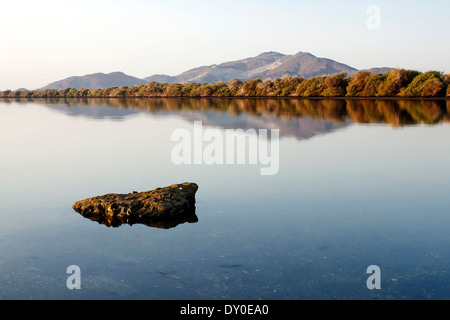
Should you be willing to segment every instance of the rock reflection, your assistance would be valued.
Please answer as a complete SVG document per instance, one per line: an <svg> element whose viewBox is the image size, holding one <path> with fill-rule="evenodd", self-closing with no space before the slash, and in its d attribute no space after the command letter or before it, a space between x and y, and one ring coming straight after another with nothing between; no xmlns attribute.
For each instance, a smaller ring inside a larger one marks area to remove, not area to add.
<svg viewBox="0 0 450 320"><path fill-rule="evenodd" d="M154 219L156 218L148 218L135 220L132 218L125 218L127 219L119 218L109 218L97 216L83 216L90 220L106 226L115 228L119 227L123 225L128 225L132 226L136 224L141 224L150 227L162 229L169 229L174 228L181 224L190 223L197 223L199 220L195 212L195 208L189 212L186 212L172 217L162 218Z"/></svg>

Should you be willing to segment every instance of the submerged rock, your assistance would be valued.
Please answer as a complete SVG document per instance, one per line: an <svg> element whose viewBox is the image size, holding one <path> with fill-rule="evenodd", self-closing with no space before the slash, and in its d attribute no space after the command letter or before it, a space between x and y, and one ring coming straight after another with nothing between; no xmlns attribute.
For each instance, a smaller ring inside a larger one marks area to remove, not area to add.
<svg viewBox="0 0 450 320"><path fill-rule="evenodd" d="M149 226L161 228L170 228L185 222L197 222L198 219L195 214L195 195L198 189L198 185L194 183L184 183L173 185L166 187L144 192L134 192L126 194L108 194L91 198L77 202L73 205L73 209L85 217L103 224L116 227L125 224L130 224L141 223Z"/></svg>

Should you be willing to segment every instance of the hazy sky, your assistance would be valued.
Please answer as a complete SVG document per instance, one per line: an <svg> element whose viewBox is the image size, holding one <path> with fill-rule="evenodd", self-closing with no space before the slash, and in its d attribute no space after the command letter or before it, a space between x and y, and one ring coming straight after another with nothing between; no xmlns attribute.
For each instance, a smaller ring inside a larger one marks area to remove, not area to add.
<svg viewBox="0 0 450 320"><path fill-rule="evenodd" d="M449 20L450 0L317 0L313 1L291 0L268 1L264 0L161 0L80 0L76 1L56 0L2 0L0 15L0 90L21 88L34 89L69 76L101 72L122 71L130 75L143 78L158 73L175 75L194 67L224 62L254 56L266 51L275 51L286 54L294 54L300 51L309 52L317 56L330 58L360 69L385 66L408 68L422 71L435 70L450 73L450 42L448 38L450 27ZM367 21L375 16L367 10L373 4L380 9L380 29L368 28Z"/></svg>

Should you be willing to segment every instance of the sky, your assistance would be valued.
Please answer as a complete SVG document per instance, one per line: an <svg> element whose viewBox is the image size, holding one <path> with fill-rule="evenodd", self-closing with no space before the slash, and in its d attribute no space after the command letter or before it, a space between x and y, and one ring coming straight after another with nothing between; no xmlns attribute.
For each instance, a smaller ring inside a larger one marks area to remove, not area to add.
<svg viewBox="0 0 450 320"><path fill-rule="evenodd" d="M294 54L301 51L332 59L359 69L375 67L389 67L413 69L421 71L435 70L450 73L450 50L448 14L450 10L450 0L317 0L313 1L293 0L229 0L225 1L209 0L80 0L76 1L58 0L2 0L0 8L0 90L24 88L33 90L63 78L101 72L106 73L118 71L140 78L156 74L176 75L192 68L251 57L267 51Z"/></svg>

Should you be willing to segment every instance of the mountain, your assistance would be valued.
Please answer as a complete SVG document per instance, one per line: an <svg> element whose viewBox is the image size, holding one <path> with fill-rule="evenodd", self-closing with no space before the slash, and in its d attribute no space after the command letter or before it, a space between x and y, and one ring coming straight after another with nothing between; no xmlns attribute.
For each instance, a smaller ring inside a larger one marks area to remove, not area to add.
<svg viewBox="0 0 450 320"><path fill-rule="evenodd" d="M73 88L77 89L86 88L104 88L126 86L130 86L140 84L146 84L147 81L127 75L121 72L114 72L109 74L99 73L91 74L83 76L77 76L71 77L58 81L49 84L41 89L60 89Z"/></svg>
<svg viewBox="0 0 450 320"><path fill-rule="evenodd" d="M82 76L72 77L49 84L41 89L90 88L104 88L126 86L130 86L140 84L145 84L153 81L161 83L189 83L193 82L200 83L227 82L234 79L247 80L259 78L263 80L280 78L287 76L307 78L311 78L317 76L345 73L351 75L359 71L351 66L329 59L316 57L310 53L300 52L294 55L287 55L272 51L263 53L257 56L239 60L222 63L217 65L203 66L192 69L175 76L160 74L153 75L142 79L136 78L125 74L121 72L115 72L107 74L102 73L98 73ZM377 73L382 73L390 71L390 68L373 68L368 70Z"/></svg>
<svg viewBox="0 0 450 320"><path fill-rule="evenodd" d="M148 83L151 82L166 83L170 83L175 82L175 77L170 76L168 75L164 75L158 74L142 79L144 80Z"/></svg>
<svg viewBox="0 0 450 320"><path fill-rule="evenodd" d="M189 70L177 76L157 75L145 78L147 82L160 80L170 83L187 83L191 82L208 83L218 82L222 81L226 82L235 79L246 80L258 78L263 80L281 78L285 76L292 76L305 78L309 78L317 76L341 73L353 74L357 72L357 69L330 59L323 58L319 58L309 53L304 52L300 52L294 55L286 55L276 52L266 52L257 56L235 61L222 63L218 65L204 66Z"/></svg>
<svg viewBox="0 0 450 320"><path fill-rule="evenodd" d="M389 72L394 69L393 68L385 67L377 67L373 68L364 70L361 71L368 71L374 74L384 74Z"/></svg>

